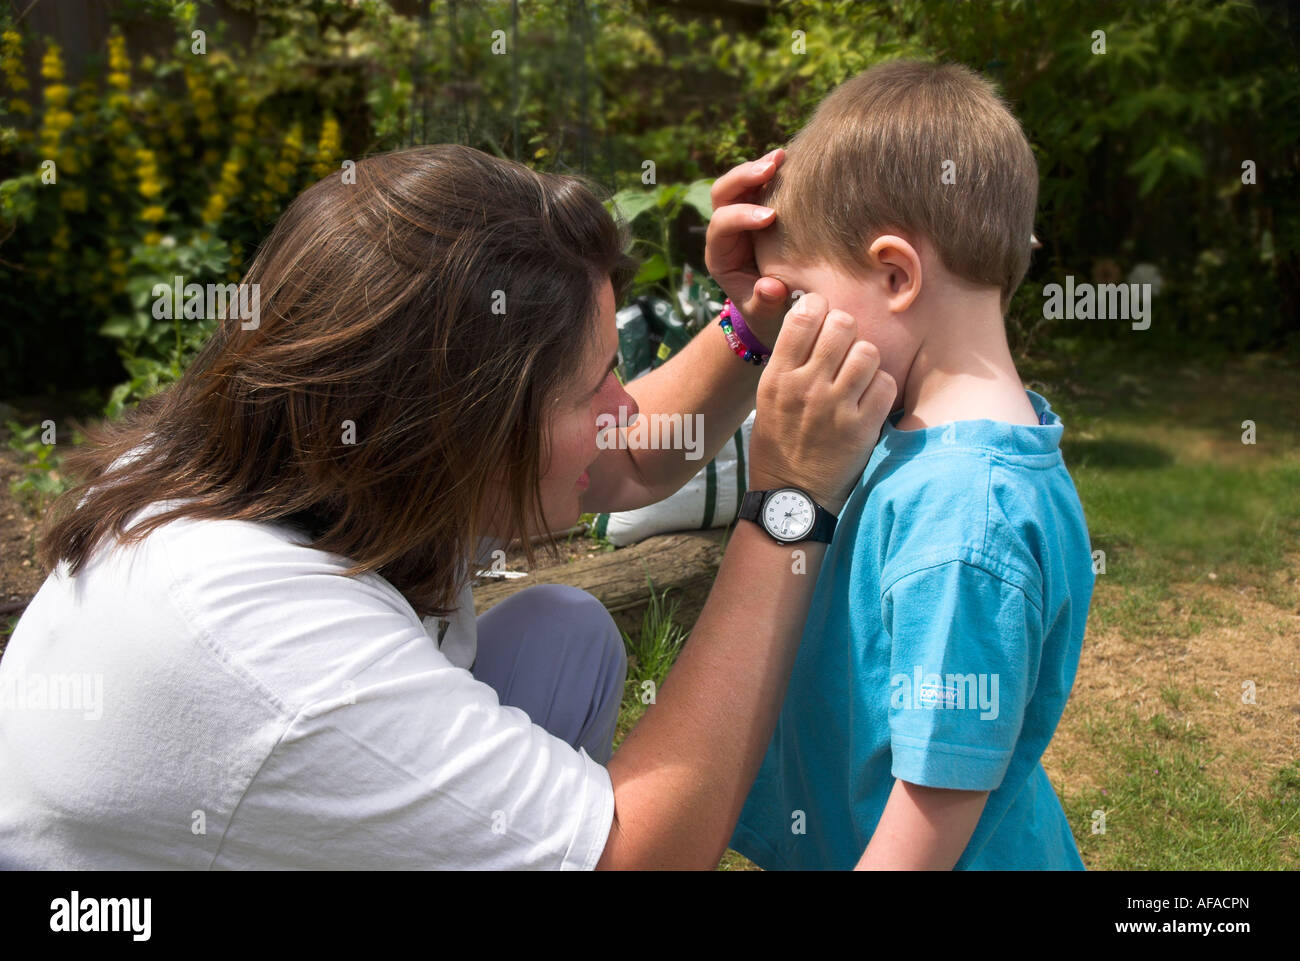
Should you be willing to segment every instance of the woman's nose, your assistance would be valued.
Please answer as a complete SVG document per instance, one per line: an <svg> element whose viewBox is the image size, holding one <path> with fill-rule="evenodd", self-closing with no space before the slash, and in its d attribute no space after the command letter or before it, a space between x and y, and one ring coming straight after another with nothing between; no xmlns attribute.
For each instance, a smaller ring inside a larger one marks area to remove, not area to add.
<svg viewBox="0 0 1300 961"><path fill-rule="evenodd" d="M637 416L639 409L636 400L626 390L612 372L610 378L611 387L606 390L607 399L602 411L616 418L616 423L621 426L626 426Z"/></svg>

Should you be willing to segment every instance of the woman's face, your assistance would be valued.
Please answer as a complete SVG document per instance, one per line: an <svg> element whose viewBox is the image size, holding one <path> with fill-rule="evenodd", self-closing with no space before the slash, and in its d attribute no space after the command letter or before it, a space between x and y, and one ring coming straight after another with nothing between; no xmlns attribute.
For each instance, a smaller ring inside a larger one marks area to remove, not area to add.
<svg viewBox="0 0 1300 961"><path fill-rule="evenodd" d="M586 358L584 366L575 372L561 394L554 399L549 429L549 460L540 465L540 488L547 521L552 531L562 530L576 523L583 510L583 494L589 485L587 470L602 452L597 443L599 416L606 414L618 421L621 405L627 421L637 413L636 401L624 390L613 370L617 362L618 339L612 283L606 278L598 295L597 351ZM612 451L610 456L619 456L622 452Z"/></svg>

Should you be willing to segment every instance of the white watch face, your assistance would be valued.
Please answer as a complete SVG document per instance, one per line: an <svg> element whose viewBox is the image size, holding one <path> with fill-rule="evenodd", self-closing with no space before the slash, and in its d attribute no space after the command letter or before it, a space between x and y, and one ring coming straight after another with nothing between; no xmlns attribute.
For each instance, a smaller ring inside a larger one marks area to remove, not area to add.
<svg viewBox="0 0 1300 961"><path fill-rule="evenodd" d="M765 528L774 536L781 540L794 541L806 537L812 530L815 519L815 508L811 499L799 491L792 489L779 489L769 496L763 506L762 513Z"/></svg>

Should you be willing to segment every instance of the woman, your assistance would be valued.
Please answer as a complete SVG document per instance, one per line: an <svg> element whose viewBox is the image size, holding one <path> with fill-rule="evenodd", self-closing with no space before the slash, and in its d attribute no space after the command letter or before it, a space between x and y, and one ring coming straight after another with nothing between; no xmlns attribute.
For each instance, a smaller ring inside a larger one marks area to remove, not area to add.
<svg viewBox="0 0 1300 961"><path fill-rule="evenodd" d="M356 165L354 184L332 176L308 189L284 213L244 278L260 292L257 322L226 319L180 381L116 422L98 427L67 463L85 481L56 506L40 545L49 577L21 619L0 669L6 687L33 696L0 713L0 864L22 868L545 868L714 867L723 851L774 725L826 544L781 545L754 524L737 525L706 608L657 699L612 759L609 752L626 668L619 632L594 597L570 587L532 587L476 619L467 578L512 536L562 529L583 512L639 508L675 492L702 463L679 450L638 450L598 443L597 417L629 412L704 414L704 459L713 457L756 402L750 488L801 487L833 514L860 473L895 390L845 316L810 293L789 314L765 375L733 354L721 330L705 331L669 363L623 388L612 372L617 350L615 307L633 275L624 235L583 182L445 144L376 156ZM749 230L769 225L745 199L780 163L779 151L716 182L706 262L767 345L776 340L786 290L768 277L757 287ZM792 575L791 550L804 550L807 574Z"/></svg>

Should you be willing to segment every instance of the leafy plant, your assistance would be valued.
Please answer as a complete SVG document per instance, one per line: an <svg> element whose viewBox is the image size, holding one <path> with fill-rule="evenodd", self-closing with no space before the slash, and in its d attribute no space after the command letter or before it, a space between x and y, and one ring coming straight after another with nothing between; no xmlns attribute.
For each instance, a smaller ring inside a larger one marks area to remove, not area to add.
<svg viewBox="0 0 1300 961"><path fill-rule="evenodd" d="M205 234L194 234L181 243L168 234L155 243L137 244L128 263L131 275L125 286L133 309L128 313L115 315L99 328L101 334L119 341L119 352L130 379L112 390L104 413L109 417L117 417L126 405L149 396L179 378L190 361L211 334L219 319L212 317L186 318L183 303L175 302L173 280L179 276L183 285L219 278L231 255L225 242ZM154 316L158 313L171 313L171 319ZM167 305L167 311L155 309Z"/></svg>
<svg viewBox="0 0 1300 961"><path fill-rule="evenodd" d="M19 479L10 482L10 493L36 517L44 512L45 507L66 490L69 485L60 473L61 455L56 453L56 445L41 441L47 424L40 423L24 426L13 420L8 420L5 425L11 433L7 446L19 455L21 467Z"/></svg>
<svg viewBox="0 0 1300 961"><path fill-rule="evenodd" d="M655 287L672 302L681 281L681 269L675 265L670 240L670 229L684 209L691 208L707 223L713 214L710 193L713 180L701 179L688 184L673 183L657 184L652 189L626 188L617 192L606 204L607 209L616 210L635 229L639 221L643 228L648 224L654 240L644 236L644 230L637 237L638 242L653 251L643 262L633 284L637 288Z"/></svg>

